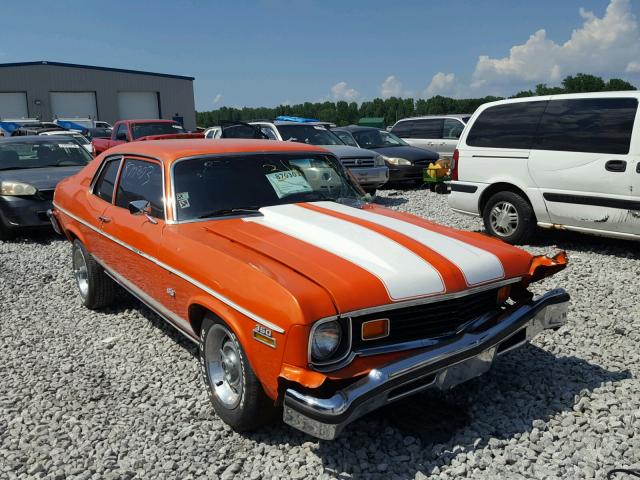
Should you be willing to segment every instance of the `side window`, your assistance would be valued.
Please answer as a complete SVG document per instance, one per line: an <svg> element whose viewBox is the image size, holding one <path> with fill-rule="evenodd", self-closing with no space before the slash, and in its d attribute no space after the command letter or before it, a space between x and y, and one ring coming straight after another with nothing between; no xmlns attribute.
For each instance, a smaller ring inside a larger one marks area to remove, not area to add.
<svg viewBox="0 0 640 480"><path fill-rule="evenodd" d="M442 138L445 139L459 139L464 127L463 123L455 119L448 118L444 119L443 133Z"/></svg>
<svg viewBox="0 0 640 480"><path fill-rule="evenodd" d="M116 140L128 141L128 130L126 125L121 123L118 127L116 134Z"/></svg>
<svg viewBox="0 0 640 480"><path fill-rule="evenodd" d="M442 138L442 132L444 120L442 119L424 119L420 120L416 120L414 128L412 129L411 138L432 139L438 139Z"/></svg>
<svg viewBox="0 0 640 480"><path fill-rule="evenodd" d="M214 137L215 132L216 131L212 130L208 132L207 133L205 137L205 138L209 139L213 139Z"/></svg>
<svg viewBox="0 0 640 480"><path fill-rule="evenodd" d="M115 183L117 178L118 171L120 164L120 158L107 160L94 186L93 193L102 199L109 203L112 203Z"/></svg>
<svg viewBox="0 0 640 480"><path fill-rule="evenodd" d="M347 145L351 146L358 147L358 145L354 140L349 133L342 131L334 131L335 134Z"/></svg>
<svg viewBox="0 0 640 480"><path fill-rule="evenodd" d="M542 114L548 102L544 101L532 101L511 103L490 107L483 111L472 125L466 140L467 144L471 146L501 148L530 149Z"/></svg>
<svg viewBox="0 0 640 480"><path fill-rule="evenodd" d="M412 129L414 125L414 121L400 121L392 128L391 133L392 133L400 137L409 138L411 134Z"/></svg>
<svg viewBox="0 0 640 480"><path fill-rule="evenodd" d="M635 98L594 98L592 99L555 100L550 101L542 117L533 149L546 150L616 154L628 154L638 102Z"/></svg>
<svg viewBox="0 0 640 480"><path fill-rule="evenodd" d="M273 140L277 140L277 137L275 133L272 128L264 126L261 126L260 129L261 132L269 138L267 139Z"/></svg>
<svg viewBox="0 0 640 480"><path fill-rule="evenodd" d="M150 202L151 208L151 216L158 218L164 219L163 185L162 184L162 168L159 163L133 159L126 159L124 163L118 184L116 198L116 206L128 209L129 203L138 200L146 200Z"/></svg>

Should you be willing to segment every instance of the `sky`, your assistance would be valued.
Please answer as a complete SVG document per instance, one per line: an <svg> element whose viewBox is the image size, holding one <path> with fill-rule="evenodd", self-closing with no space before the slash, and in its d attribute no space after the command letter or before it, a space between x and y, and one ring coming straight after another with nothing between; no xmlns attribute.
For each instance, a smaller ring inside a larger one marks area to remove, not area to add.
<svg viewBox="0 0 640 480"><path fill-rule="evenodd" d="M193 76L196 108L201 111L227 106L269 106L328 100L366 101L377 97L402 96L426 98L439 94L461 98L495 95L509 95L540 83L558 85L565 76L581 72L625 79L640 87L640 0L539 0L524 2L512 0L410 0L406 1L370 0L337 1L333 0L175 1L84 2L69 0L53 8L50 1L31 0L27 2L6 2L0 10L0 30L5 41L0 44L0 63L46 60Z"/></svg>

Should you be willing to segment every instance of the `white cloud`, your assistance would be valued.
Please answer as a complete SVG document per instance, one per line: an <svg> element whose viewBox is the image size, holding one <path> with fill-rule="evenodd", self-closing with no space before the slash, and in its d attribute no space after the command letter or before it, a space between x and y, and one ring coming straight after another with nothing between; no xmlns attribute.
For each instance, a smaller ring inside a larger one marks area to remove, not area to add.
<svg viewBox="0 0 640 480"><path fill-rule="evenodd" d="M402 84L395 75L389 75L384 81L381 85L379 91L381 98L399 97L402 96L403 91L402 88Z"/></svg>
<svg viewBox="0 0 640 480"><path fill-rule="evenodd" d="M221 102L223 99L223 95L220 93L219 93L214 97L213 102L214 106L216 104L222 103Z"/></svg>
<svg viewBox="0 0 640 480"><path fill-rule="evenodd" d="M350 101L354 101L358 98L360 94L356 89L350 88L346 82L341 81L331 87L329 99L336 101L341 100Z"/></svg>
<svg viewBox="0 0 640 480"><path fill-rule="evenodd" d="M611 0L603 17L598 17L592 12L580 8L580 15L584 20L582 26L573 31L569 40L560 44L548 38L545 29L538 30L523 44L511 47L509 55L503 58L491 58L487 56L480 56L472 76L472 87L481 87L486 90L506 85L539 82L557 82L565 76L581 72L610 76L614 76L619 72L640 72L640 64L636 60L640 51L640 29L637 21L631 10L630 0Z"/></svg>
<svg viewBox="0 0 640 480"><path fill-rule="evenodd" d="M456 85L456 77L454 73L445 74L444 72L438 72L433 76L431 81L424 92L425 96L444 95L454 95L457 88Z"/></svg>

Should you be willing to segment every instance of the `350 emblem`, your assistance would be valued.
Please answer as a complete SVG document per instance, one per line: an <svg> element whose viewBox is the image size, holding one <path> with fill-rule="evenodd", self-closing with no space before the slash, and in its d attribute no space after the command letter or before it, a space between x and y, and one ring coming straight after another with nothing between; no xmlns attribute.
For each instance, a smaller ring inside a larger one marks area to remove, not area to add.
<svg viewBox="0 0 640 480"><path fill-rule="evenodd" d="M253 338L257 341L273 348L276 348L276 339L272 337L272 330L268 328L261 325L256 325L253 331Z"/></svg>

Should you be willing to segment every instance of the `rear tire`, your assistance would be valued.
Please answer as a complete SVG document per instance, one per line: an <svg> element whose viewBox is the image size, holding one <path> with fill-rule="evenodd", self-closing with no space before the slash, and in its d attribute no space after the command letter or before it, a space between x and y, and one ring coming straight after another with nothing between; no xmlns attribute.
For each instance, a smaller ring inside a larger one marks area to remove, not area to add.
<svg viewBox="0 0 640 480"><path fill-rule="evenodd" d="M502 191L491 196L485 206L483 212L483 217L485 228L489 234L511 244L520 244L527 243L532 236L535 230L537 222L532 208L528 201L518 194L510 191Z"/></svg>
<svg viewBox="0 0 640 480"><path fill-rule="evenodd" d="M84 306L92 310L104 308L112 303L114 299L117 286L113 280L107 276L104 270L89 253L84 246L79 240L74 240L72 250L72 257L73 271L80 294Z"/></svg>
<svg viewBox="0 0 640 480"><path fill-rule="evenodd" d="M247 431L254 430L271 422L276 411L273 401L268 397L253 370L236 335L221 321L212 315L206 315L203 321L200 336L200 355L201 369L205 383L209 389L211 401L216 414L227 424L237 431Z"/></svg>

